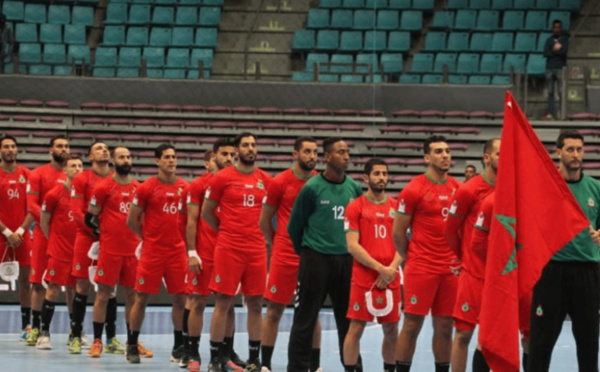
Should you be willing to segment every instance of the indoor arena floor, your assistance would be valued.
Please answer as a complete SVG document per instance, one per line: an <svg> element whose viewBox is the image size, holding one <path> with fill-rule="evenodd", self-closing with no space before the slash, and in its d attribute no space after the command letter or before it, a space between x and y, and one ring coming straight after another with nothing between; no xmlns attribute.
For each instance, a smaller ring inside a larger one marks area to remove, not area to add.
<svg viewBox="0 0 600 372"><path fill-rule="evenodd" d="M51 329L53 350L37 350L17 340L21 321L18 307L11 305L0 305L0 353L1 371L58 371L62 372L101 371L139 371L150 372L180 371L177 365L168 361L173 341L169 307L148 307L140 338L141 342L156 355L151 359L142 359L141 365L131 365L126 363L124 356L103 354L98 360L87 357L86 350L80 355L68 355L66 343L68 328L68 315L64 306L57 306ZM339 361L339 353L333 313L325 308L321 313L322 339L321 365L324 372L343 371ZM570 322L566 321L553 354L551 370L556 372L573 371L577 370L575 344L571 332ZM377 324L369 324L362 337L361 346L365 372L376 372L382 370L381 346L382 332ZM432 328L428 317L419 338L411 372L430 372L434 370L434 363L431 347ZM283 316L280 327L280 331L272 361L273 372L285 372L287 362L287 343L292 320L292 310L288 309ZM247 358L247 335L244 331L246 319L244 308L237 308L236 329L241 330L235 334L235 349L242 358ZM200 348L202 363L201 371L205 371L209 358L208 352L209 344L208 330L212 308L207 308L205 316L205 326L202 334ZM120 306L117 325L117 336L122 342L126 342L122 308ZM88 307L84 328L88 335L92 335L91 318L92 307ZM469 357L476 344L472 340Z"/></svg>

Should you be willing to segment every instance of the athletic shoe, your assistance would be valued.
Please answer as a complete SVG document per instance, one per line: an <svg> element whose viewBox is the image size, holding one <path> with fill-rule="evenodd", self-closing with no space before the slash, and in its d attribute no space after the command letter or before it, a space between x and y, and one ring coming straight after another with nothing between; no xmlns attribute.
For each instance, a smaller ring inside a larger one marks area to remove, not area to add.
<svg viewBox="0 0 600 372"><path fill-rule="evenodd" d="M94 339L94 340L90 349L88 352L89 357L98 358L100 357L103 350L103 347L101 339Z"/></svg>
<svg viewBox="0 0 600 372"><path fill-rule="evenodd" d="M109 340L107 342L105 350L106 353L122 355L125 354L126 349L125 348L118 340L115 336Z"/></svg>
<svg viewBox="0 0 600 372"><path fill-rule="evenodd" d="M268 368L263 366L261 369L261 372L270 372L272 371Z"/></svg>
<svg viewBox="0 0 600 372"><path fill-rule="evenodd" d="M189 355L188 360L187 369L190 371L195 372L200 370L201 362L201 360L200 355Z"/></svg>
<svg viewBox="0 0 600 372"><path fill-rule="evenodd" d="M244 369L240 367L236 364L234 363L230 360L229 359L226 363L222 364L222 368L223 372L244 372Z"/></svg>
<svg viewBox="0 0 600 372"><path fill-rule="evenodd" d="M154 354L153 353L153 352L147 349L139 342L138 342L137 346L139 355L146 358L152 358Z"/></svg>
<svg viewBox="0 0 600 372"><path fill-rule="evenodd" d="M323 372L322 368L319 367L315 372Z"/></svg>
<svg viewBox="0 0 600 372"><path fill-rule="evenodd" d="M126 359L128 363L137 364L141 363L140 362L140 355L137 344L132 346L128 346L126 354Z"/></svg>
<svg viewBox="0 0 600 372"><path fill-rule="evenodd" d="M222 367L220 362L216 361L212 362L211 361L208 365L208 369L207 372L224 372L224 370Z"/></svg>
<svg viewBox="0 0 600 372"><path fill-rule="evenodd" d="M259 362L257 361L255 361L251 362L249 360L244 370L246 372L261 372L261 366Z"/></svg>
<svg viewBox="0 0 600 372"><path fill-rule="evenodd" d="M244 368L245 368L247 363L242 360L241 359L233 349L231 352L230 359L233 363L243 369Z"/></svg>
<svg viewBox="0 0 600 372"><path fill-rule="evenodd" d="M73 338L72 331L72 329L69 329L68 338L66 343L68 347L68 344L69 346Z"/></svg>
<svg viewBox="0 0 600 372"><path fill-rule="evenodd" d="M187 351L185 349L184 352L179 361L178 364L180 368L187 368L189 360L189 356Z"/></svg>
<svg viewBox="0 0 600 372"><path fill-rule="evenodd" d="M50 336L49 332L43 331L42 331L39 336L37 342L36 348L39 350L51 350L52 348L51 343Z"/></svg>
<svg viewBox="0 0 600 372"><path fill-rule="evenodd" d="M173 349L170 357L170 361L173 362L179 362L181 359L185 354L185 347L184 345L180 345L179 347Z"/></svg>
<svg viewBox="0 0 600 372"><path fill-rule="evenodd" d="M81 347L85 349L89 349L91 347L91 343L88 340L86 336L85 332L82 331L80 340L81 344Z"/></svg>
<svg viewBox="0 0 600 372"><path fill-rule="evenodd" d="M68 350L69 354L81 354L81 339L78 337L73 337L73 338L69 345Z"/></svg>
<svg viewBox="0 0 600 372"><path fill-rule="evenodd" d="M29 325L27 325L25 329L23 329L19 339L20 342L26 342L31 332L31 326Z"/></svg>
<svg viewBox="0 0 600 372"><path fill-rule="evenodd" d="M36 346L37 344L38 339L40 331L39 328L32 328L32 329L26 341L26 345L29 346Z"/></svg>

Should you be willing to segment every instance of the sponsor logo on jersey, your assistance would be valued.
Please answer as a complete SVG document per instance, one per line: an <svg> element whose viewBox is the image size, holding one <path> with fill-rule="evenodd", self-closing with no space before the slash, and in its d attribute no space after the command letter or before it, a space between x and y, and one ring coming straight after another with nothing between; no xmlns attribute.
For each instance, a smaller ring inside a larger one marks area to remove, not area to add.
<svg viewBox="0 0 600 372"><path fill-rule="evenodd" d="M330 204L330 200L322 200L321 199L320 204L325 205L326 205Z"/></svg>
<svg viewBox="0 0 600 372"><path fill-rule="evenodd" d="M166 196L170 197L174 197L175 195L174 193L170 192L166 192Z"/></svg>
<svg viewBox="0 0 600 372"><path fill-rule="evenodd" d="M590 208L593 208L595 205L595 203L593 199L591 198L593 197L589 197L588 202L589 203L587 203Z"/></svg>
<svg viewBox="0 0 600 372"><path fill-rule="evenodd" d="M21 183L25 183L26 181L25 177L22 175L19 177L19 182Z"/></svg>
<svg viewBox="0 0 600 372"><path fill-rule="evenodd" d="M9 182L7 183L11 184L15 184L18 182L15 180L9 180Z"/></svg>
<svg viewBox="0 0 600 372"><path fill-rule="evenodd" d="M455 199L451 205L450 210L450 214L455 214L458 206L458 203Z"/></svg>
<svg viewBox="0 0 600 372"><path fill-rule="evenodd" d="M257 183L257 188L262 189L264 189L264 184L262 180L258 180Z"/></svg>
<svg viewBox="0 0 600 372"><path fill-rule="evenodd" d="M382 213L376 212L376 217L383 218L386 216L384 213Z"/></svg>
<svg viewBox="0 0 600 372"><path fill-rule="evenodd" d="M449 196L447 195L440 195L438 196L440 200L448 200L449 198Z"/></svg>
<svg viewBox="0 0 600 372"><path fill-rule="evenodd" d="M249 184L245 184L244 187L248 189L253 189L254 187L254 185Z"/></svg>
<svg viewBox="0 0 600 372"><path fill-rule="evenodd" d="M480 212L480 213L476 221L475 226L480 227L482 227L485 219L485 216L483 212Z"/></svg>
<svg viewBox="0 0 600 372"><path fill-rule="evenodd" d="M126 192L122 192L121 195L126 197L130 196L130 193Z"/></svg>

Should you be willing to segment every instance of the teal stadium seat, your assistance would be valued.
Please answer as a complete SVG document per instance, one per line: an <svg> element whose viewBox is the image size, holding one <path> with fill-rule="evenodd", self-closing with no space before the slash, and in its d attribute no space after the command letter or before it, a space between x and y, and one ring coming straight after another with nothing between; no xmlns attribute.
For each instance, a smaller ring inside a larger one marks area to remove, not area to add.
<svg viewBox="0 0 600 372"><path fill-rule="evenodd" d="M496 31L499 27L499 11L495 10L481 10L478 15L476 25L476 30L485 31Z"/></svg>
<svg viewBox="0 0 600 372"><path fill-rule="evenodd" d="M182 25L197 26L198 22L198 12L196 7L189 7L183 6L177 8L175 23L177 25Z"/></svg>
<svg viewBox="0 0 600 372"><path fill-rule="evenodd" d="M73 6L72 13L72 24L75 24L89 26L94 26L94 8L87 6Z"/></svg>
<svg viewBox="0 0 600 372"><path fill-rule="evenodd" d="M174 27L172 33L172 46L189 46L193 45L194 41L194 29L191 27Z"/></svg>
<svg viewBox="0 0 600 372"><path fill-rule="evenodd" d="M297 51L305 51L312 50L315 46L315 30L296 30L294 33L292 48Z"/></svg>
<svg viewBox="0 0 600 372"><path fill-rule="evenodd" d="M516 9L531 10L535 9L535 0L513 0L514 8Z"/></svg>
<svg viewBox="0 0 600 372"><path fill-rule="evenodd" d="M361 53L356 56L355 62L358 64L366 64L371 66L369 70L369 66L356 66L355 70L356 72L365 74L370 72L375 73L379 72L379 59L377 53Z"/></svg>
<svg viewBox="0 0 600 372"><path fill-rule="evenodd" d="M106 10L106 18L104 21L104 25L119 25L127 23L128 15L128 4L122 3L108 2Z"/></svg>
<svg viewBox="0 0 600 372"><path fill-rule="evenodd" d="M45 43L62 43L62 25L58 24L41 24L40 27L40 42Z"/></svg>
<svg viewBox="0 0 600 372"><path fill-rule="evenodd" d="M463 75L459 75L451 74L448 77L448 83L451 84L463 84L461 85L467 84L467 76Z"/></svg>
<svg viewBox="0 0 600 372"><path fill-rule="evenodd" d="M169 48L167 55L167 61L166 66L172 68L183 68L189 66L189 49L185 48Z"/></svg>
<svg viewBox="0 0 600 372"><path fill-rule="evenodd" d="M375 19L375 12L371 10L360 10L354 10L353 23L353 29L360 30L370 30L374 29L376 24Z"/></svg>
<svg viewBox="0 0 600 372"><path fill-rule="evenodd" d="M339 75L335 74L320 74L318 77L318 81L320 82L331 83L335 83L339 82Z"/></svg>
<svg viewBox="0 0 600 372"><path fill-rule="evenodd" d="M480 73L489 74L496 74L502 72L503 59L503 55L498 53L485 53L481 55L480 66Z"/></svg>
<svg viewBox="0 0 600 372"><path fill-rule="evenodd" d="M413 57L411 68L411 72L415 72L419 73L428 72L432 71L433 69L434 54L430 53L416 53Z"/></svg>
<svg viewBox="0 0 600 372"><path fill-rule="evenodd" d="M164 77L164 70L161 68L147 68L146 71L146 77L153 79L160 79Z"/></svg>
<svg viewBox="0 0 600 372"><path fill-rule="evenodd" d="M336 73L351 73L353 69L353 56L349 54L332 54L330 61L330 67L329 71ZM339 63L341 65L335 65Z"/></svg>
<svg viewBox="0 0 600 372"><path fill-rule="evenodd" d="M20 43L34 43L38 41L38 37L37 26L36 24L26 23L17 23L15 27L15 40Z"/></svg>
<svg viewBox="0 0 600 372"><path fill-rule="evenodd" d="M470 44L469 50L479 52L483 52L491 50L492 41L493 37L493 34L485 32L476 32L472 34Z"/></svg>
<svg viewBox="0 0 600 372"><path fill-rule="evenodd" d="M557 8L558 6L557 0L536 0L536 9L549 10L553 10Z"/></svg>
<svg viewBox="0 0 600 372"><path fill-rule="evenodd" d="M75 60L76 63L84 63L82 62L90 63L90 49L88 45L68 45L67 60L69 62Z"/></svg>
<svg viewBox="0 0 600 372"><path fill-rule="evenodd" d="M131 46L143 46L148 44L148 28L144 27L128 27L127 34L126 45Z"/></svg>
<svg viewBox="0 0 600 372"><path fill-rule="evenodd" d="M383 82L382 76L378 74L374 74L376 75L372 75L372 80L370 75L368 75L364 77L364 81L365 83L369 83L378 84Z"/></svg>
<svg viewBox="0 0 600 372"><path fill-rule="evenodd" d="M95 56L94 67L113 67L117 66L117 47L107 47L101 46L96 49Z"/></svg>
<svg viewBox="0 0 600 372"><path fill-rule="evenodd" d="M199 26L219 26L221 19L221 8L217 7L201 7L199 15Z"/></svg>
<svg viewBox="0 0 600 372"><path fill-rule="evenodd" d="M521 30L524 25L524 12L522 11L509 10L504 12L503 16L503 20L502 29L508 31L513 31Z"/></svg>
<svg viewBox="0 0 600 372"><path fill-rule="evenodd" d="M103 39L103 44L110 46L119 46L125 44L125 26L114 26L106 26L104 30Z"/></svg>
<svg viewBox="0 0 600 372"><path fill-rule="evenodd" d="M411 9L411 0L389 0L388 7L390 9L403 10L407 10Z"/></svg>
<svg viewBox="0 0 600 372"><path fill-rule="evenodd" d="M513 1L511 0L492 0L491 7L492 9L499 10L507 10L513 8Z"/></svg>
<svg viewBox="0 0 600 372"><path fill-rule="evenodd" d="M64 42L67 44L86 44L86 30L84 25L78 25L70 24L64 26Z"/></svg>
<svg viewBox="0 0 600 372"><path fill-rule="evenodd" d="M52 4L54 5L49 5L48 10L47 22L53 24L59 24L63 25L71 23L71 13L68 5L56 5Z"/></svg>
<svg viewBox="0 0 600 372"><path fill-rule="evenodd" d="M202 5L203 1L201 0L179 0L179 4L184 5Z"/></svg>
<svg viewBox="0 0 600 372"><path fill-rule="evenodd" d="M43 62L47 64L62 64L66 63L66 53L65 44L52 44L48 43L44 44L43 53Z"/></svg>
<svg viewBox="0 0 600 372"><path fill-rule="evenodd" d="M44 4L26 3L24 10L24 22L29 23L34 23L41 24L46 23L46 5Z"/></svg>
<svg viewBox="0 0 600 372"><path fill-rule="evenodd" d="M479 72L480 56L476 53L462 53L458 56L456 72L460 73L471 74L475 74Z"/></svg>
<svg viewBox="0 0 600 372"><path fill-rule="evenodd" d="M72 69L71 65L57 65L53 66L53 75L58 76L68 76L73 75Z"/></svg>
<svg viewBox="0 0 600 372"><path fill-rule="evenodd" d="M339 51L348 52L355 52L359 51L363 49L363 33L360 31L341 31Z"/></svg>
<svg viewBox="0 0 600 372"><path fill-rule="evenodd" d="M203 65L204 69L212 69L214 53L212 49L194 48L191 52L191 60L190 64L193 68L198 66L198 61L203 61Z"/></svg>
<svg viewBox="0 0 600 372"><path fill-rule="evenodd" d="M579 12L580 8L581 0L559 0L558 3L558 8L562 10L566 10L572 12Z"/></svg>
<svg viewBox="0 0 600 372"><path fill-rule="evenodd" d="M497 32L493 34L491 46L491 51L500 52L509 52L513 50L513 33L509 32Z"/></svg>
<svg viewBox="0 0 600 372"><path fill-rule="evenodd" d="M343 74L342 76L341 74L340 81L342 83L363 83L363 76L361 75L353 75Z"/></svg>
<svg viewBox="0 0 600 372"><path fill-rule="evenodd" d="M164 69L163 72L163 78L168 79L185 79L186 77L186 73L187 69L183 68L181 69Z"/></svg>
<svg viewBox="0 0 600 372"><path fill-rule="evenodd" d="M525 30L539 31L546 30L547 25L547 21L548 15L546 11L531 10L527 12L525 20Z"/></svg>
<svg viewBox="0 0 600 372"><path fill-rule="evenodd" d="M390 74L400 74L403 70L403 55L399 53L382 53L381 58L381 67L383 74L389 75Z"/></svg>
<svg viewBox="0 0 600 372"><path fill-rule="evenodd" d="M32 65L30 66L29 67L29 74L34 75L52 75L52 69L50 65Z"/></svg>
<svg viewBox="0 0 600 372"><path fill-rule="evenodd" d="M559 20L562 22L562 26L563 30L569 30L570 28L570 12L566 11L551 11L548 18L548 30L551 30L553 21L555 20Z"/></svg>
<svg viewBox="0 0 600 372"><path fill-rule="evenodd" d="M363 0L343 0L342 5L342 7L347 8L356 9L360 9L365 7L365 1Z"/></svg>
<svg viewBox="0 0 600 372"><path fill-rule="evenodd" d="M432 22L429 27L431 29L446 29L453 28L454 24L455 13L451 11L439 11L434 13Z"/></svg>
<svg viewBox="0 0 600 372"><path fill-rule="evenodd" d="M175 12L173 7L155 7L153 11L152 16L151 23L155 25L171 25L173 22Z"/></svg>
<svg viewBox="0 0 600 372"><path fill-rule="evenodd" d="M132 4L129 10L129 14L128 23L134 25L142 25L150 23L151 17L151 6L144 4Z"/></svg>
<svg viewBox="0 0 600 372"><path fill-rule="evenodd" d="M400 83L413 84L420 84L421 82L421 76L417 74L402 74L400 77L399 81Z"/></svg>
<svg viewBox="0 0 600 372"><path fill-rule="evenodd" d="M377 13L377 29L382 30L393 30L398 29L399 25L399 15L398 11L394 10L382 10Z"/></svg>
<svg viewBox="0 0 600 372"><path fill-rule="evenodd" d="M315 64L319 64L319 71L328 71L328 67L325 64L329 62L329 55L325 53L308 53L306 61L306 71L312 73L315 69Z"/></svg>
<svg viewBox="0 0 600 372"><path fill-rule="evenodd" d="M333 9L340 8L342 5L342 0L320 0L319 3L319 7L322 8L326 8Z"/></svg>
<svg viewBox="0 0 600 372"><path fill-rule="evenodd" d="M24 1L3 1L2 12L5 16L7 21L24 21Z"/></svg>
<svg viewBox="0 0 600 372"><path fill-rule="evenodd" d="M386 0L366 0L365 4L365 8L372 9L386 9L388 6L388 1Z"/></svg>
<svg viewBox="0 0 600 372"><path fill-rule="evenodd" d="M549 37L552 36L552 33L548 32L543 32L538 34L538 41L536 49L537 52L543 52L545 45L546 42Z"/></svg>
<svg viewBox="0 0 600 372"><path fill-rule="evenodd" d="M392 52L400 52L407 53L410 49L410 43L411 39L410 37L410 33L405 31L391 31L388 36L388 44L387 51Z"/></svg>
<svg viewBox="0 0 600 372"><path fill-rule="evenodd" d="M439 74L424 74L421 83L424 84L443 84L443 75Z"/></svg>
<svg viewBox="0 0 600 372"><path fill-rule="evenodd" d="M348 29L352 27L353 18L353 14L351 10L345 9L336 9L331 12L331 21L330 28L335 29Z"/></svg>
<svg viewBox="0 0 600 372"><path fill-rule="evenodd" d="M491 81L491 80L490 76L482 75L473 75L468 77L468 84L473 85L489 85Z"/></svg>
<svg viewBox="0 0 600 372"><path fill-rule="evenodd" d="M163 47L167 47L171 45L172 35L172 29L165 27L154 27L151 29L150 36L149 45Z"/></svg>
<svg viewBox="0 0 600 372"><path fill-rule="evenodd" d="M531 75L535 76L544 75L546 68L546 58L541 54L530 54L528 59L526 69L527 67L527 72L531 77Z"/></svg>
<svg viewBox="0 0 600 372"><path fill-rule="evenodd" d="M187 71L187 79L199 79L199 73L198 69L192 69ZM204 79L210 79L210 70L206 70L205 68L202 73Z"/></svg>
<svg viewBox="0 0 600 372"><path fill-rule="evenodd" d="M469 1L467 0L448 0L447 3L447 9L453 9L457 10L467 8L469 7Z"/></svg>
<svg viewBox="0 0 600 372"><path fill-rule="evenodd" d="M377 52L385 50L387 45L386 38L386 31L366 31L365 34L363 51L375 51Z"/></svg>
<svg viewBox="0 0 600 372"><path fill-rule="evenodd" d="M426 35L425 42L423 50L430 51L441 51L446 49L447 33L445 32L433 31L429 31Z"/></svg>
<svg viewBox="0 0 600 372"><path fill-rule="evenodd" d="M140 76L139 72L139 68L118 68L117 70L117 74L116 76L120 78L137 78Z"/></svg>
<svg viewBox="0 0 600 372"><path fill-rule="evenodd" d="M455 29L460 30L473 30L476 26L477 15L477 11L469 9L461 9L456 12L456 16L454 25Z"/></svg>
<svg viewBox="0 0 600 372"><path fill-rule="evenodd" d="M514 48L514 52L535 52L537 45L537 33L531 32L517 32L515 39Z"/></svg>
<svg viewBox="0 0 600 372"><path fill-rule="evenodd" d="M459 51L468 50L469 46L469 32L451 32L448 37L446 50L451 51Z"/></svg>
<svg viewBox="0 0 600 372"><path fill-rule="evenodd" d="M178 1L176 0L154 0L155 5L156 4L163 5L173 5L177 4Z"/></svg>
<svg viewBox="0 0 600 372"><path fill-rule="evenodd" d="M19 61L22 63L40 63L42 59L41 50L41 44L37 43L21 43L19 46Z"/></svg>
<svg viewBox="0 0 600 372"><path fill-rule="evenodd" d="M294 71L292 74L292 81L297 82L312 82L313 80L313 73L309 72L298 71Z"/></svg>
<svg viewBox="0 0 600 372"><path fill-rule="evenodd" d="M509 76L505 75L496 75L492 76L491 84L494 85L511 85L511 80Z"/></svg>
<svg viewBox="0 0 600 372"><path fill-rule="evenodd" d="M406 10L402 12L400 25L400 29L402 30L414 32L421 31L422 27L423 19L421 11Z"/></svg>
<svg viewBox="0 0 600 372"><path fill-rule="evenodd" d="M165 49L162 47L145 47L143 50L143 57L146 62L146 66L149 68L160 68L164 67L165 61Z"/></svg>
<svg viewBox="0 0 600 372"><path fill-rule="evenodd" d="M434 9L435 1L433 0L413 0L412 5L412 9L415 10L430 11Z"/></svg>
<svg viewBox="0 0 600 372"><path fill-rule="evenodd" d="M317 40L316 49L324 51L333 51L338 49L339 41L339 32L331 30L319 30L317 34Z"/></svg>
<svg viewBox="0 0 600 372"><path fill-rule="evenodd" d="M207 48L216 48L217 44L217 35L218 33L217 28L196 28L195 46Z"/></svg>
<svg viewBox="0 0 600 372"><path fill-rule="evenodd" d="M525 73L526 61L526 55L524 54L507 53L504 60L503 69L503 73L511 73L511 67L516 74L519 70L521 74Z"/></svg>
<svg viewBox="0 0 600 372"><path fill-rule="evenodd" d="M213 6L223 6L224 4L224 0L204 0L203 3L204 5Z"/></svg>
<svg viewBox="0 0 600 372"><path fill-rule="evenodd" d="M137 47L123 47L119 49L118 67L141 67L141 48Z"/></svg>
<svg viewBox="0 0 600 372"><path fill-rule="evenodd" d="M307 19L307 23L306 28L309 29L315 29L328 28L330 21L330 15L329 10L316 8L314 9L310 9L308 13Z"/></svg>
<svg viewBox="0 0 600 372"><path fill-rule="evenodd" d="M491 1L489 0L470 0L470 8L473 9L481 10L484 9L490 9L491 7Z"/></svg>
<svg viewBox="0 0 600 372"><path fill-rule="evenodd" d="M448 72L456 72L456 67L457 53L448 53L442 52L437 54L434 61L434 67L433 71L442 73L445 65L447 68Z"/></svg>

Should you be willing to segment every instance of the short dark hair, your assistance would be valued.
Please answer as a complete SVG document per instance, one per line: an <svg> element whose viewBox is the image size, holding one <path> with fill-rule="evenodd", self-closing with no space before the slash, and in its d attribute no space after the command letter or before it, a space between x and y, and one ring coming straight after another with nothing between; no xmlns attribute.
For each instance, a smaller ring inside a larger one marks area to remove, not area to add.
<svg viewBox="0 0 600 372"><path fill-rule="evenodd" d="M338 142L342 141L344 140L340 137L328 137L330 138L326 138L323 142L323 149L324 153L328 153L331 152L333 145Z"/></svg>
<svg viewBox="0 0 600 372"><path fill-rule="evenodd" d="M557 23L561 25L562 27L562 21L558 19L554 19L552 23L553 26Z"/></svg>
<svg viewBox="0 0 600 372"><path fill-rule="evenodd" d="M313 137L307 136L301 136L296 139L294 145L294 150L298 151L302 148L302 144L305 142L317 143L316 142L316 141Z"/></svg>
<svg viewBox="0 0 600 372"><path fill-rule="evenodd" d="M49 147L53 147L56 140L63 139L68 141L68 138L64 135L59 135L52 137L49 144Z"/></svg>
<svg viewBox="0 0 600 372"><path fill-rule="evenodd" d="M556 143L556 147L561 150L564 146L564 140L567 139L578 139L584 142L584 138L582 134L579 131L575 130L563 130L558 137Z"/></svg>
<svg viewBox="0 0 600 372"><path fill-rule="evenodd" d="M500 141L500 138L492 138L487 141L486 142L483 148L483 152L484 154L488 153L488 154L492 151L494 142L496 141Z"/></svg>
<svg viewBox="0 0 600 372"><path fill-rule="evenodd" d="M465 169L470 168L472 168L475 172L477 171L476 166L470 164L466 166Z"/></svg>
<svg viewBox="0 0 600 372"><path fill-rule="evenodd" d="M387 167L385 168L388 168L388 164L385 160L381 158L375 157L376 158L372 158L365 164L364 169L364 174L369 175L372 171L374 166L379 165L383 165Z"/></svg>
<svg viewBox="0 0 600 372"><path fill-rule="evenodd" d="M164 143L155 148L154 154L155 152L155 157L156 159L160 159L165 151L169 149L171 149L174 151L176 151L175 147L173 145L165 143Z"/></svg>
<svg viewBox="0 0 600 372"><path fill-rule="evenodd" d="M90 146L88 150L88 155L92 154L91 153L92 148L97 144L105 144L105 142L104 141L96 140L90 145ZM108 148L108 145L107 146Z"/></svg>
<svg viewBox="0 0 600 372"><path fill-rule="evenodd" d="M443 142L447 142L447 140L445 136L437 135L432 135L425 140L423 150L424 150L424 154L429 154L431 150L430 146L432 143Z"/></svg>
<svg viewBox="0 0 600 372"><path fill-rule="evenodd" d="M122 148L128 150L129 150L126 146L120 145L118 145L112 149L111 152L111 157L114 157L115 155L116 148L117 149Z"/></svg>
<svg viewBox="0 0 600 372"><path fill-rule="evenodd" d="M214 152L214 151L210 149L206 151L204 155L204 159L205 163L206 161L210 161L211 157L213 156Z"/></svg>
<svg viewBox="0 0 600 372"><path fill-rule="evenodd" d="M70 154L66 157L65 161L65 165L69 160L79 160L83 162L83 161L80 155L78 154Z"/></svg>
<svg viewBox="0 0 600 372"><path fill-rule="evenodd" d="M242 138L249 137L253 137L256 142L257 136L250 132L243 132L235 137L233 141L233 146L238 148L241 142Z"/></svg>
<svg viewBox="0 0 600 372"><path fill-rule="evenodd" d="M230 146L232 147L234 146L233 142L231 138L222 137L218 139L217 140L213 145L212 150L215 153L217 153L220 147L226 147Z"/></svg>
<svg viewBox="0 0 600 372"><path fill-rule="evenodd" d="M16 144L14 145L18 145L17 141L15 137L11 135L4 135L4 136L0 138L0 146L2 146L2 142L6 140L11 140Z"/></svg>

